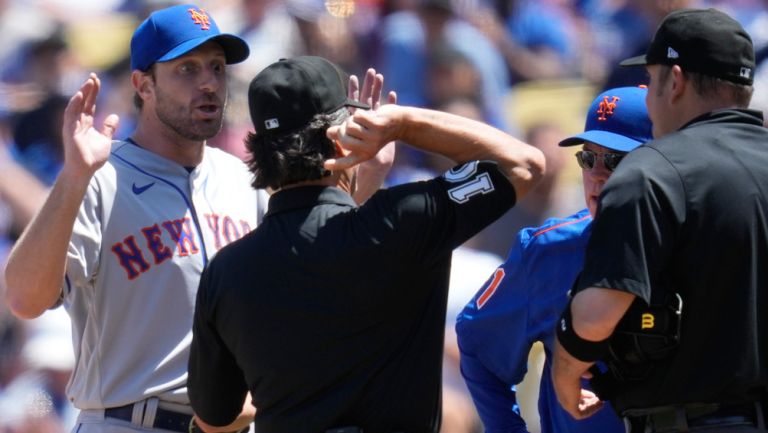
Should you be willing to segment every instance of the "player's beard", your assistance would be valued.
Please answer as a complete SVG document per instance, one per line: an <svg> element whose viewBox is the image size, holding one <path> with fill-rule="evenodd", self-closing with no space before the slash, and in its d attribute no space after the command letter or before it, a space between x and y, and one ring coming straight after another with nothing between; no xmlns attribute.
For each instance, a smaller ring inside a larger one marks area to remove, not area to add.
<svg viewBox="0 0 768 433"><path fill-rule="evenodd" d="M223 121L223 114L225 105L217 95L211 94L204 102L216 103L220 108L217 118L205 120L193 120L190 106L176 103L173 97L163 92L156 86L156 114L159 120L177 134L185 139L197 141L203 141L212 138L222 129Z"/></svg>

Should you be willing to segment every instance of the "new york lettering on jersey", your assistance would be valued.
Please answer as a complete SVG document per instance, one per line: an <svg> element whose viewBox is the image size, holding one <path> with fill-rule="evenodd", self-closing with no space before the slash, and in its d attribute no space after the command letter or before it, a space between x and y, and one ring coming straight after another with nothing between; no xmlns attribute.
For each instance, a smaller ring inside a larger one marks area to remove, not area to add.
<svg viewBox="0 0 768 433"><path fill-rule="evenodd" d="M111 248L121 267L125 269L127 278L133 280L149 270L153 266L161 265L175 254L181 257L199 254L201 250L201 239L195 234L200 231L193 228L195 223L192 218L186 216L181 218L159 222L140 229L140 234L130 234L124 237L122 241L113 244ZM238 220L228 215L204 214L204 219L213 238L213 245L216 251L228 244L240 238L251 231L250 223L243 219Z"/></svg>
<svg viewBox="0 0 768 433"><path fill-rule="evenodd" d="M178 259L189 257L199 261L204 266L217 250L247 234L255 224L255 203L251 199L255 193L244 178L238 191L224 191L219 188L221 176L237 176L237 171L217 170L207 157L198 168L189 171L182 167L169 165L158 156L148 159L145 151L136 145L129 143L115 149L113 156L115 172L114 185L116 192L109 216L105 218L104 235L104 245L110 245L111 257L124 271L124 276L132 281L156 267L164 265L174 256ZM243 197L232 201L232 195Z"/></svg>

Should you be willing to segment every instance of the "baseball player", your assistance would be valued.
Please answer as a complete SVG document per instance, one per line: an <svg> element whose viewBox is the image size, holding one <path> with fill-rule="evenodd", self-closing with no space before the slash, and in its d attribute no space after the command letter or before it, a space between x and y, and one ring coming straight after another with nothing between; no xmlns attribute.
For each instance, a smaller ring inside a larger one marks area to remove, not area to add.
<svg viewBox="0 0 768 433"><path fill-rule="evenodd" d="M204 143L219 132L227 99L226 65L243 61L250 52L242 39L219 31L211 15L191 4L162 9L150 15L136 30L131 41L132 83L136 92L139 111L136 130L125 140L112 140L119 118L110 114L99 131L94 124L95 102L100 89L100 79L93 73L70 100L64 117L65 164L46 202L13 250L7 267L8 303L18 317L31 318L62 302L71 316L76 363L68 389L69 398L81 411L75 431L81 433L104 432L188 431L192 413L186 391L187 366L196 289L203 269L217 251L252 230L265 210L265 192L250 189L251 175L242 161ZM244 411L227 430L247 428L255 408L246 403ZM369 78L363 93L378 81Z"/></svg>
<svg viewBox="0 0 768 433"><path fill-rule="evenodd" d="M541 429L542 433L569 432L624 432L624 426L612 411L603 409L597 416L577 422L561 408L555 396L550 377L551 355L554 342L554 325L567 301L567 294L581 268L592 221L597 211L597 200L606 181L625 154L651 138L651 127L644 101L647 90L639 87L609 89L598 95L589 108L584 132L559 142L562 147L583 144L583 149L575 154L581 170L587 208L565 218L552 218L540 227L523 229L518 235L506 261L491 276L458 316L456 328L461 356L461 370L486 430L490 432L528 432L517 405L515 387L525 376L528 354L534 341L543 342L546 358L542 374L539 399Z"/></svg>

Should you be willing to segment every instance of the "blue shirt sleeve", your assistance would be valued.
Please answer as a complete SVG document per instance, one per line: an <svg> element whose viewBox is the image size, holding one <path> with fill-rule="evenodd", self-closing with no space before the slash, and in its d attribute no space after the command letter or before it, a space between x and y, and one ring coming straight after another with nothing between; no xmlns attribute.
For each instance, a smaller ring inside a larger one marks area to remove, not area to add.
<svg viewBox="0 0 768 433"><path fill-rule="evenodd" d="M477 358L465 353L461 353L461 371L484 426L486 433L528 433L526 425L520 414L516 399L516 393L513 387L500 380L481 363Z"/></svg>
<svg viewBox="0 0 768 433"><path fill-rule="evenodd" d="M515 395L510 386L521 382L527 370L527 357L536 336L530 334L528 324L528 285L523 253L528 234L525 230L520 232L505 263L495 271L458 316L456 329L461 357L461 370L486 430L497 432L523 432L527 431L517 408Z"/></svg>

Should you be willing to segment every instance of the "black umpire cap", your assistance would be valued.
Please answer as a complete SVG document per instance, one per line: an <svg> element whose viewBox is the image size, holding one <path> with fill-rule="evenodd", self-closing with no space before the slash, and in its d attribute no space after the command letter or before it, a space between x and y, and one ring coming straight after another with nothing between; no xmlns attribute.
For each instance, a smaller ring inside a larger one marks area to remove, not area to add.
<svg viewBox="0 0 768 433"><path fill-rule="evenodd" d="M369 109L368 105L348 98L344 75L337 66L324 58L313 56L302 56L275 62L263 70L251 81L248 94L250 115L257 134L272 133L284 133L305 126L316 114L330 114L344 106L350 106Z"/></svg>
<svg viewBox="0 0 768 433"><path fill-rule="evenodd" d="M684 70L718 78L742 85L752 85L754 77L755 63L754 47L750 36L738 22L726 14L713 8L707 9L681 9L668 14L657 30L645 55L634 57L620 62L621 66L653 65L653 64L678 65Z"/></svg>

